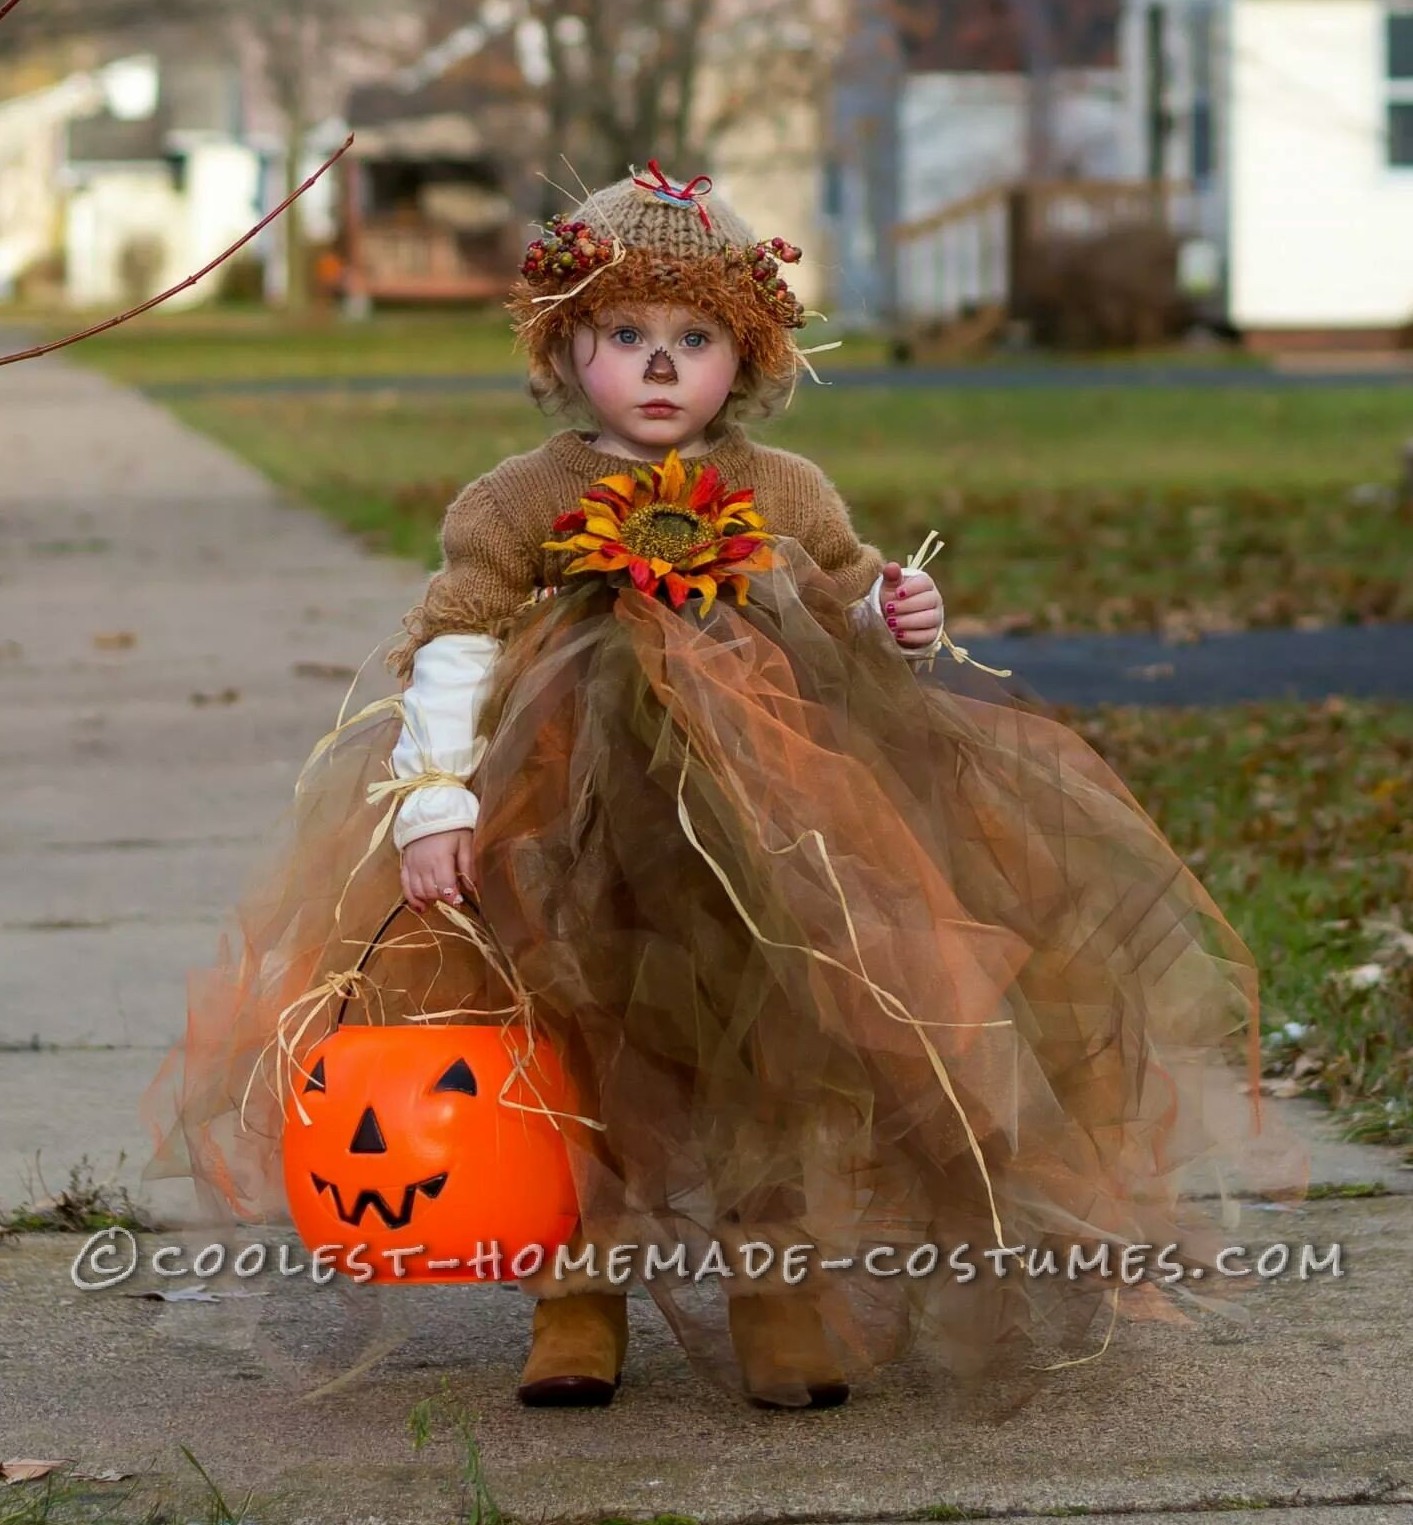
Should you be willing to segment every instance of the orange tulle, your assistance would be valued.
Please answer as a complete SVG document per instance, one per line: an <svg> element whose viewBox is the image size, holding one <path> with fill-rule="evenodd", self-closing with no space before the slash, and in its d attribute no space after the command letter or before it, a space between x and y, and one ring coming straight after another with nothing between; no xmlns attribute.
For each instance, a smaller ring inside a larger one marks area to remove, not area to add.
<svg viewBox="0 0 1413 1525"><path fill-rule="evenodd" d="M970 668L922 686L880 626L857 624L799 545L785 539L744 606L718 601L707 618L599 579L533 606L504 650L482 724L490 743L472 783L480 799L475 875L483 918L572 1075L586 1118L565 1122L585 1244L685 1249L685 1266L644 1279L691 1357L728 1386L740 1380L725 1335L724 1298L784 1293L816 1299L842 1369L857 1378L920 1343L960 1374L981 1372L1014 1346L1046 1365L1099 1349L1113 1310L1171 1317L1194 1284L1067 1270L1098 1247L1175 1246L1168 1264L1207 1268L1226 1237L1201 1196L1222 1196L1237 1161L1247 1188L1291 1196L1303 1185L1304 1154L1261 1119L1254 1087L1258 976L1248 949L1130 793L1085 741ZM399 720L385 711L345 730L308 774L275 856L241 902L239 940L192 982L187 1041L170 1056L145 1105L160 1144L150 1175L192 1175L213 1214L282 1218L277 1088L268 1082L274 1018L329 971L347 968L397 895L397 852L385 841L357 870L381 813L366 788L385 775ZM504 1011L508 985L469 943L430 934L388 952L370 1018L455 1007ZM809 1275L795 1287L781 1273L780 1251L810 1245ZM737 1251L748 1240L777 1252L765 1275L747 1276ZM1003 1246L1022 1250L1004 1277L984 1255ZM696 1274L722 1244L733 1276Z"/></svg>

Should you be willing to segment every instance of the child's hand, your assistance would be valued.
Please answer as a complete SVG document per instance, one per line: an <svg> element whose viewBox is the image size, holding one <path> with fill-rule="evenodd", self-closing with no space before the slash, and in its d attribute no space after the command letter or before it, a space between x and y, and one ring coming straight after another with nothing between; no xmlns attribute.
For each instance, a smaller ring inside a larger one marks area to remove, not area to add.
<svg viewBox="0 0 1413 1525"><path fill-rule="evenodd" d="M911 571L905 574L900 563L890 562L883 567L883 582L880 592L880 603L886 620L898 643L907 648L926 649L937 641L943 623L943 601L931 576L923 571Z"/></svg>
<svg viewBox="0 0 1413 1525"><path fill-rule="evenodd" d="M471 874L474 833L470 828L459 828L426 836L409 843L403 851L401 863L401 883L404 896L411 908L420 915L434 902L440 900L452 905L459 905L463 898L460 887L463 882L468 890L474 890Z"/></svg>

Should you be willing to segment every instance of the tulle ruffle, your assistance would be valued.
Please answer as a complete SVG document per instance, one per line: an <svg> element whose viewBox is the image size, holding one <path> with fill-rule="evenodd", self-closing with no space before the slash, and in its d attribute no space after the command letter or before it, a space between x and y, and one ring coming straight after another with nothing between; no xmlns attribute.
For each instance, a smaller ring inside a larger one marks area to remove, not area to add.
<svg viewBox="0 0 1413 1525"><path fill-rule="evenodd" d="M1254 1084L1258 981L1250 951L1118 778L1073 731L1011 697L986 675L960 667L922 685L880 627L858 625L796 542L781 541L776 570L753 579L749 605L718 604L706 620L596 579L536 606L504 649L482 725L491 742L477 773L476 879L482 913L539 1023L572 1071L588 1125L565 1123L586 1243L655 1246L661 1270L645 1282L692 1358L728 1386L739 1381L725 1334L723 1297L784 1292L816 1298L843 1370L856 1378L920 1343L958 1373L980 1373L1011 1348L1047 1364L1094 1352L1120 1312L1168 1316L1196 1288L1190 1277L1125 1281L1117 1268L1124 1247L1169 1247L1167 1267L1208 1268L1227 1235L1197 1194L1220 1194L1234 1160L1270 1192L1299 1191L1304 1157L1260 1119ZM398 856L387 839L367 854L385 807L367 789L386 776L400 720L387 708L345 728L309 771L269 864L240 903L238 939L191 982L188 1033L153 1085L145 1109L161 1143L149 1175L192 1175L212 1215L283 1216L273 1021L331 970L347 969L398 896ZM371 1019L422 1009L505 1010L507 981L430 912L421 935L387 951ZM772 1269L748 1277L736 1247L749 1240L774 1249ZM790 1290L779 1258L788 1246L809 1246L807 1278ZM722 1245L734 1275L696 1275ZM1108 1276L1082 1269L1103 1244L1113 1252ZM326 1031L333 1003L300 1034L305 1047Z"/></svg>

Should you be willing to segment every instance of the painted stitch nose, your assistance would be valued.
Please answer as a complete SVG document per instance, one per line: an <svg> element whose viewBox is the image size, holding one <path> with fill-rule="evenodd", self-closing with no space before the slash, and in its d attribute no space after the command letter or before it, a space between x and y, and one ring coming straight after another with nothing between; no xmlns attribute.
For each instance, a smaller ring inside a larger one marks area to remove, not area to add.
<svg viewBox="0 0 1413 1525"><path fill-rule="evenodd" d="M646 380L663 381L676 380L676 370L671 358L664 349L658 348L651 357L645 375Z"/></svg>
<svg viewBox="0 0 1413 1525"><path fill-rule="evenodd" d="M373 1109L370 1105L364 1110L350 1147L352 1153L386 1153L387 1147Z"/></svg>

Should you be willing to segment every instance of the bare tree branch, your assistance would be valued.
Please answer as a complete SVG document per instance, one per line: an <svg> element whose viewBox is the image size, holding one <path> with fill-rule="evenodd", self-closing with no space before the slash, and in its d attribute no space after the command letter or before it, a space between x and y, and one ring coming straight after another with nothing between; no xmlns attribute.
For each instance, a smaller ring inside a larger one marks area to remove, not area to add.
<svg viewBox="0 0 1413 1525"><path fill-rule="evenodd" d="M309 189L353 145L354 137L351 133L340 148L312 175L278 206L263 218L240 239L200 270L166 291L123 313L66 338L29 349L0 357L0 365L6 365L41 356L106 331L142 314L197 282L242 248Z"/></svg>

